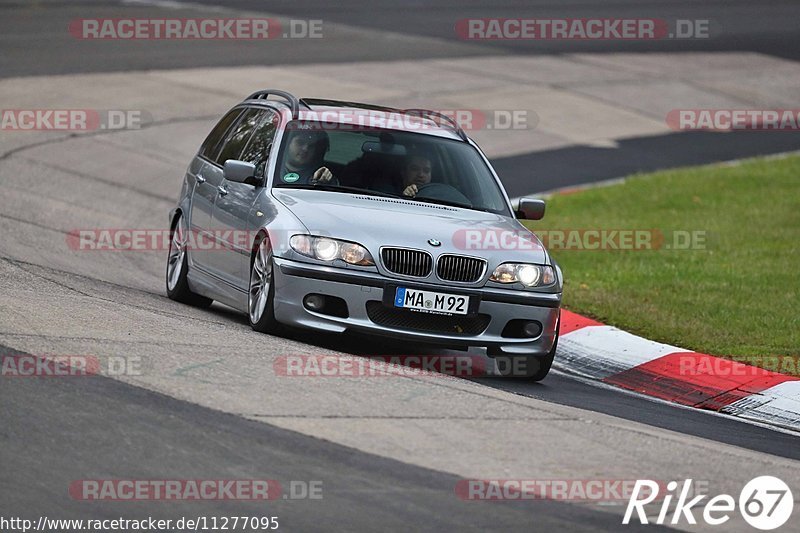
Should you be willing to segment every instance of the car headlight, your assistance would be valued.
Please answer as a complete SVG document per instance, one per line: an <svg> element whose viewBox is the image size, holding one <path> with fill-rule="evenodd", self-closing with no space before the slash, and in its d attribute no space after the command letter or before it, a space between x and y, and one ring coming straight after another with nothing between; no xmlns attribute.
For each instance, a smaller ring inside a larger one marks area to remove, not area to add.
<svg viewBox="0 0 800 533"><path fill-rule="evenodd" d="M342 260L349 264L364 266L371 266L375 264L371 255L367 249L360 244L324 237L318 237L306 235L293 235L290 240L290 246L296 253L324 261L332 261L338 259Z"/></svg>
<svg viewBox="0 0 800 533"><path fill-rule="evenodd" d="M527 287L533 287L550 285L555 282L555 274L552 266L520 263L504 263L497 267L490 278L491 281L502 283L513 283L518 282Z"/></svg>
<svg viewBox="0 0 800 533"><path fill-rule="evenodd" d="M315 258L325 261L331 261L337 258L339 254L339 245L335 240L324 238L316 238L314 241L312 246Z"/></svg>

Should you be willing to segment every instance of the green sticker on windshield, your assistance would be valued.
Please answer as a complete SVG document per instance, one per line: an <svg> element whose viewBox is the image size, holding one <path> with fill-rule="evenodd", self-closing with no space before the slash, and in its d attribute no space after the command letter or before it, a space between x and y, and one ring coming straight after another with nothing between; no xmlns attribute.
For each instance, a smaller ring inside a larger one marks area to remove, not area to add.
<svg viewBox="0 0 800 533"><path fill-rule="evenodd" d="M299 174L295 173L291 172L293 173L288 173L283 176L283 181L288 183L292 183L298 181L300 177Z"/></svg>

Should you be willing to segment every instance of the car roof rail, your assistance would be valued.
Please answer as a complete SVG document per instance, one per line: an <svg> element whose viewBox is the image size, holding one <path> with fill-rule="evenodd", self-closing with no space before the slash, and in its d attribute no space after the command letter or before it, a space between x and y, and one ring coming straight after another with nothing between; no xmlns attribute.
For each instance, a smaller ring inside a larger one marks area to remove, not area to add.
<svg viewBox="0 0 800 533"><path fill-rule="evenodd" d="M440 112L424 109L407 109L400 111L404 114L422 117L434 120L439 126L448 126L457 133L460 138L465 142L468 142L468 137L464 131L456 121L456 120L449 116ZM444 121L444 124L435 120L433 119L439 119Z"/></svg>
<svg viewBox="0 0 800 533"><path fill-rule="evenodd" d="M290 93L289 92L276 89L266 89L253 93L244 100L266 100L271 96L275 96L283 99L282 102L290 107L293 119L297 119L299 115L299 110L301 103L307 107L307 104Z"/></svg>
<svg viewBox="0 0 800 533"><path fill-rule="evenodd" d="M360 109L373 110L387 112L402 113L402 110L394 108L372 104L329 99L309 98L304 98L299 101L308 107L316 105L318 106L341 107L350 107Z"/></svg>
<svg viewBox="0 0 800 533"><path fill-rule="evenodd" d="M314 105L338 107L349 107L409 115L432 120L439 126L446 127L453 130L463 141L467 142L468 138L466 134L463 130L453 118L442 113L431 110L421 109L401 109L377 105L336 100L305 98L299 102L309 108Z"/></svg>

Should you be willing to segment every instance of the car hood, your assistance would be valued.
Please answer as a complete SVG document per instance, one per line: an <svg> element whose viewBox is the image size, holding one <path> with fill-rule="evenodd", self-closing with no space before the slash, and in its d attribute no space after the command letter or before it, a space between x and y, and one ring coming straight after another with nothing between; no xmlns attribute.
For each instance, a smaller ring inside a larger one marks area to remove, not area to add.
<svg viewBox="0 0 800 533"><path fill-rule="evenodd" d="M513 218L485 212L395 198L336 192L295 189L275 189L273 196L291 211L308 229L311 234L327 236L363 244L377 258L380 246L394 246L428 250L435 256L442 253L453 253L486 258L491 265L514 261L549 264L549 258L539 239ZM429 240L439 241L439 246L430 245Z"/></svg>

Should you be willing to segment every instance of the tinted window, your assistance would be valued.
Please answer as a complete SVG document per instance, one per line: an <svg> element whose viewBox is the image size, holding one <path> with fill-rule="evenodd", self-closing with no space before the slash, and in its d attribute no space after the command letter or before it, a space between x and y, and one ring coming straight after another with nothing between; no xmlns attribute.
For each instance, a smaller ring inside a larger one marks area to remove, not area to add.
<svg viewBox="0 0 800 533"><path fill-rule="evenodd" d="M253 134L249 142L239 157L240 160L256 165L256 176L264 176L264 172L267 161L277 129L279 119L278 114L268 111L262 117L261 122L257 125Z"/></svg>
<svg viewBox="0 0 800 533"><path fill-rule="evenodd" d="M224 144L219 154L215 159L218 164L223 165L226 160L231 159L238 159L254 130L268 111L261 109L248 109L242 115L238 123L230 130L225 139Z"/></svg>
<svg viewBox="0 0 800 533"><path fill-rule="evenodd" d="M200 150L200 155L214 161L217 152L222 140L230 127L242 112L242 109L234 109L224 116L214 128L204 142Z"/></svg>
<svg viewBox="0 0 800 533"><path fill-rule="evenodd" d="M506 216L510 215L504 195L493 175L478 151L466 142L412 132L382 129L351 124L336 129L323 122L293 121L287 125L274 180L274 187L306 187L311 182L306 178L323 166L329 169L340 186L361 188L366 194L370 192L491 212ZM321 146L309 159L302 150L295 151L293 142L295 138L313 138ZM412 183L418 191L412 195L405 192ZM295 177L291 182L284 177L291 174Z"/></svg>

